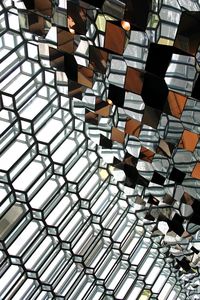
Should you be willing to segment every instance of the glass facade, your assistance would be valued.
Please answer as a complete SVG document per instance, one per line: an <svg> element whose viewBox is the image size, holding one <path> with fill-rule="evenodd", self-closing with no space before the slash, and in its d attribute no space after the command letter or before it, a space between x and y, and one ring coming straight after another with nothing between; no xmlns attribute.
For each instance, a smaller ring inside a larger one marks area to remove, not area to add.
<svg viewBox="0 0 200 300"><path fill-rule="evenodd" d="M59 0L55 1L20 1L3 0L0 4L0 155L0 194L1 198L0 239L0 297L4 300L85 299L98 300L146 300L150 299L167 300L200 299L200 279L199 275L200 259L200 112L200 51L200 1L168 0L139 1L134 0L76 1Z"/></svg>

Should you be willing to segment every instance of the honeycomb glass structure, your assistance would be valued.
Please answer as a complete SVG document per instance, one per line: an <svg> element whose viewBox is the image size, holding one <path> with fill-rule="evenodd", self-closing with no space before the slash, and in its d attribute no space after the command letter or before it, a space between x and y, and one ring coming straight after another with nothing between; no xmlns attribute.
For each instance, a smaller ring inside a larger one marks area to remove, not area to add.
<svg viewBox="0 0 200 300"><path fill-rule="evenodd" d="M31 0L1 0L0 5L0 200L1 205L0 228L0 299L5 300L113 300L169 300L200 299L200 47L200 1L184 0Z"/></svg>

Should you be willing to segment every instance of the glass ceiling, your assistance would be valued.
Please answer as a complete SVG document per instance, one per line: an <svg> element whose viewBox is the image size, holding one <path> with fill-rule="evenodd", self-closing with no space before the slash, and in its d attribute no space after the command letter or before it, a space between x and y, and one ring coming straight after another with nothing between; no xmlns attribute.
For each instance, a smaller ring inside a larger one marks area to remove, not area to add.
<svg viewBox="0 0 200 300"><path fill-rule="evenodd" d="M95 300L146 300L150 299L167 300L200 299L200 142L199 138L200 132L200 1L184 0L86 0L82 1L52 0L13 1L3 0L0 4L0 166L1 217L0 222L0 299L5 300L42 300L46 299Z"/></svg>

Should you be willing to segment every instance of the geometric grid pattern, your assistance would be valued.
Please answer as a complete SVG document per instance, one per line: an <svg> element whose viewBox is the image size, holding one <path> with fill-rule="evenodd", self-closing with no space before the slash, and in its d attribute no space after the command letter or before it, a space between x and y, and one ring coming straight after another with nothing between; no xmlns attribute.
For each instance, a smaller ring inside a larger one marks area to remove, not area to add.
<svg viewBox="0 0 200 300"><path fill-rule="evenodd" d="M131 30L122 50L112 53L101 53L109 61L94 66L92 82L86 75L88 59L96 55L94 48L103 47L105 21L98 9L88 9L86 31L80 32L85 27L76 28L79 32L67 50L74 53L80 67L78 83L68 79L71 75L63 72L63 61L55 49L62 46L55 34L58 27L61 31L68 12L66 1L60 1L54 6L54 14L45 18L39 13L42 29L34 27L35 18L31 17L27 26L26 11L22 2L3 1L0 7L1 69L0 97L1 139L0 177L1 195L0 243L1 247L1 299L195 299L199 299L199 201L199 115L198 86L199 56L173 54L165 74L165 81L170 91L171 98L179 96L178 106L184 103L182 108L167 107L159 114L144 102L140 94L130 90L127 72L144 72L152 50L151 43L171 46L177 32L182 11L200 11L199 2L154 1L151 10L151 16L146 31ZM104 9L104 19L110 20L121 18L116 12L107 5ZM116 102L114 90L123 93L125 84L123 104ZM136 182L130 177L137 164ZM69 50L73 46L77 50Z"/></svg>

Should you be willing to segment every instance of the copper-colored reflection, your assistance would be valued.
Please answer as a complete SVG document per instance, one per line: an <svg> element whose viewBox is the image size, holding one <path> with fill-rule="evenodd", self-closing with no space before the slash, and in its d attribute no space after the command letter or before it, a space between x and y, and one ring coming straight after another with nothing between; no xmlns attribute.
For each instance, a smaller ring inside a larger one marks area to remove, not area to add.
<svg viewBox="0 0 200 300"><path fill-rule="evenodd" d="M200 12L192 12L184 11L186 12L182 12L182 13L175 41L174 46L192 55L196 55L199 46L200 40L199 27L200 29Z"/></svg>
<svg viewBox="0 0 200 300"><path fill-rule="evenodd" d="M200 179L200 162L197 162L192 172L192 177L195 178Z"/></svg>
<svg viewBox="0 0 200 300"><path fill-rule="evenodd" d="M122 28L127 31L130 31L131 27L130 23L126 21L122 20L121 23Z"/></svg>
<svg viewBox="0 0 200 300"><path fill-rule="evenodd" d="M137 94L141 94L143 85L143 72L134 68L128 67L127 70L125 81L125 89L129 91L133 92Z"/></svg>
<svg viewBox="0 0 200 300"><path fill-rule="evenodd" d="M122 144L124 143L124 139L125 135L124 132L123 132L118 129L114 127L113 126L112 131L111 137L112 141L116 141Z"/></svg>
<svg viewBox="0 0 200 300"><path fill-rule="evenodd" d="M74 81L70 80L68 80L68 96L71 97L75 97L81 100L82 100L82 94L85 90L87 88L83 86Z"/></svg>
<svg viewBox="0 0 200 300"><path fill-rule="evenodd" d="M129 119L126 121L125 132L126 134L135 135L133 136L139 137L140 132L141 128L141 123L139 121L131 119Z"/></svg>
<svg viewBox="0 0 200 300"><path fill-rule="evenodd" d="M108 105L96 111L97 114L101 116L106 117L110 116L110 113L111 107Z"/></svg>
<svg viewBox="0 0 200 300"><path fill-rule="evenodd" d="M63 30L59 28L57 28L57 37L58 49L62 51L64 51L68 53L73 53L75 50L74 45L74 35L69 32L65 30Z"/></svg>
<svg viewBox="0 0 200 300"><path fill-rule="evenodd" d="M86 32L86 9L85 9L82 7L81 7L75 3L68 1L67 4L67 17L68 27L71 33L85 34Z"/></svg>
<svg viewBox="0 0 200 300"><path fill-rule="evenodd" d="M152 151L142 146L140 152L139 158L143 160L151 163L154 157L155 153Z"/></svg>
<svg viewBox="0 0 200 300"><path fill-rule="evenodd" d="M109 105L113 105L113 104L112 100L108 99L107 100L107 101Z"/></svg>
<svg viewBox="0 0 200 300"><path fill-rule="evenodd" d="M78 83L90 88L92 88L93 84L93 71L90 69L86 67L80 66L78 66Z"/></svg>
<svg viewBox="0 0 200 300"><path fill-rule="evenodd" d="M145 108L143 115L142 122L142 123L151 127L155 129L157 129L160 119L161 111L158 110L154 108L150 107L146 105Z"/></svg>
<svg viewBox="0 0 200 300"><path fill-rule="evenodd" d="M102 100L101 98L97 97L96 96L95 103L95 113L96 113L101 116L106 117L110 116L111 107L110 104L109 106L107 102Z"/></svg>
<svg viewBox="0 0 200 300"><path fill-rule="evenodd" d="M100 109L105 107L106 105L107 107L107 103L100 98L101 97L96 97L95 100L95 111L96 111Z"/></svg>
<svg viewBox="0 0 200 300"><path fill-rule="evenodd" d="M187 130L184 130L180 141L178 147L184 148L186 150L193 152L195 149L199 139L199 135L195 133L191 132Z"/></svg>
<svg viewBox="0 0 200 300"><path fill-rule="evenodd" d="M86 122L91 124L98 125L98 115L90 111L87 111L85 115L85 120Z"/></svg>
<svg viewBox="0 0 200 300"><path fill-rule="evenodd" d="M35 34L43 36L46 32L45 30L45 26L46 20L41 16L31 12L28 13L28 18L29 30L30 32Z"/></svg>
<svg viewBox="0 0 200 300"><path fill-rule="evenodd" d="M193 198L186 192L185 191L181 199L182 202L188 205L192 205L194 202Z"/></svg>
<svg viewBox="0 0 200 300"><path fill-rule="evenodd" d="M168 102L172 116L179 118L181 117L185 104L187 100L187 97L185 96L172 91L169 91L168 98Z"/></svg>
<svg viewBox="0 0 200 300"><path fill-rule="evenodd" d="M35 8L37 10L40 12L45 15L52 16L52 5L51 1L47 0L34 0Z"/></svg>
<svg viewBox="0 0 200 300"><path fill-rule="evenodd" d="M105 38L104 47L109 50L118 54L123 54L126 40L126 34L124 30L122 28L111 22L107 21L106 23L106 27Z"/></svg>
<svg viewBox="0 0 200 300"><path fill-rule="evenodd" d="M96 47L92 46L90 46L89 49L89 61L90 63L96 71L101 73L105 73L107 65L108 54L109 53L105 51Z"/></svg>
<svg viewBox="0 0 200 300"><path fill-rule="evenodd" d="M62 53L56 49L50 47L49 49L50 63L51 67L53 67L57 68L58 71L63 71L65 70L64 61L64 57L63 53Z"/></svg>

